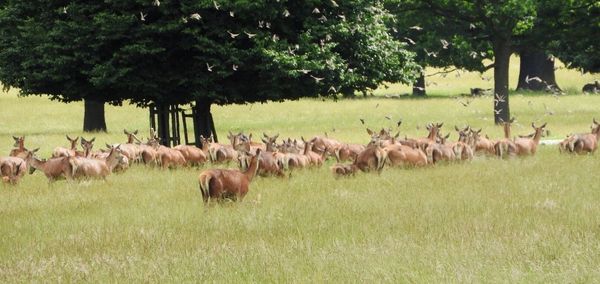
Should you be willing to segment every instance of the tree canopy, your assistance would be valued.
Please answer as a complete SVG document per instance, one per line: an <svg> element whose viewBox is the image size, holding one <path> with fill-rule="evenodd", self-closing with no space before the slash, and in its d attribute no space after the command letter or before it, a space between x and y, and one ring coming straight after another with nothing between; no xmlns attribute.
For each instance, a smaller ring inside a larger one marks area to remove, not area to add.
<svg viewBox="0 0 600 284"><path fill-rule="evenodd" d="M408 83L414 78L417 67L413 61L413 54L409 52L386 31L385 20L390 15L377 2L357 0L347 1L219 1L166 0L92 1L30 1L6 0L0 3L0 82L19 88L23 95L48 95L54 99L67 102L90 98L115 104L127 99L141 106L156 103L182 104L198 100L222 104L271 101L332 94L340 92L368 91L375 88L383 81Z"/></svg>

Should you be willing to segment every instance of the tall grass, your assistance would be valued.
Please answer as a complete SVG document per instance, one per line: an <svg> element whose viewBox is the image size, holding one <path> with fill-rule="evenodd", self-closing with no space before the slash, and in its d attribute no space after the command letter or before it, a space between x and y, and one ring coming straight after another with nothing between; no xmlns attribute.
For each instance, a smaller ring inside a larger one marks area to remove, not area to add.
<svg viewBox="0 0 600 284"><path fill-rule="evenodd" d="M381 174L359 174L353 178L334 179L326 167L293 172L289 179L256 178L244 202L204 208L195 179L201 170L210 166L165 171L137 166L122 174L110 176L107 181L59 182L50 185L40 172L26 176L18 186L0 186L0 281L8 282L374 282L600 282L600 185L595 175L600 169L599 156L560 156L555 146L541 146L537 156L506 161L480 157L469 163L444 165L419 169L387 169ZM430 121L444 122L444 134L456 125L470 124L493 137L501 137L501 129L492 125L492 97L476 98L466 107L451 98L413 99L375 98L333 101L303 100L292 102L214 107L214 115L220 136L229 131L280 133L282 137L312 136L324 132L343 141L362 143L367 141L366 128L395 127L397 119L402 118L401 134L411 136L425 136L424 125ZM54 147L67 144L64 134L81 135L82 104L56 104L43 98L18 98L13 94L0 96L0 153L8 153L13 144L10 135L26 135L26 147L41 147L41 156L48 156ZM511 110L518 120L513 132L525 134L531 132L530 122L548 122L551 138L560 138L570 132L587 132L592 117L598 116L599 96L570 95L558 97L515 94L511 98ZM146 111L126 105L121 108L107 107L109 133L95 133L97 145L125 141L121 128L146 130L148 124Z"/></svg>

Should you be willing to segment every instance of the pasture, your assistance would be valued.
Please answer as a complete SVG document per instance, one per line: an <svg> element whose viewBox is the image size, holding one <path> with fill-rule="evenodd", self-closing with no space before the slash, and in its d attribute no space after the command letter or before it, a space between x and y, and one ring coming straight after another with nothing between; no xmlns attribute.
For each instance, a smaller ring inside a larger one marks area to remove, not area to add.
<svg viewBox="0 0 600 284"><path fill-rule="evenodd" d="M600 280L600 185L595 174L600 172L600 157L560 155L556 146L541 146L536 156L509 160L478 157L471 162L414 169L385 168L381 175L358 173L356 177L335 179L329 170L331 160L322 168L296 171L288 178L255 178L243 203L204 208L196 179L201 169L210 167L164 170L135 166L123 174L111 175L106 181L58 182L50 185L40 172L26 176L18 186L0 186L0 282L78 281L107 282L381 282L596 282ZM502 137L502 128L492 125L492 97L472 98L467 108L461 104L466 98L453 99L444 96L468 91L468 87L460 90L432 90L440 96L427 99L393 99L380 96L339 101L308 99L292 102L214 107L213 112L221 140L225 139L227 131L251 133L256 135L280 133L280 137L306 138L325 133L344 142L368 143L365 127L376 129L388 127L410 137L426 136L425 123L444 122L443 133L452 133L451 140L457 140L453 127L468 124L493 138ZM109 133L81 134L83 105L79 103L64 105L41 98L17 98L14 92L0 95L0 153L6 156L14 144L11 135L25 135L27 148L41 148L39 156L48 157L55 146L68 146L64 135L96 137L96 146L126 141L123 128L140 130L146 136L148 122L146 110L133 107L106 107ZM592 117L600 118L600 97L577 94L582 82L592 80L572 71L559 70L557 77L567 95L559 97L512 93L511 111L518 121L513 127L513 134L530 134L532 122L548 122L549 136L543 139L560 139L572 132L588 132ZM394 86L377 94L403 91L406 87ZM398 130L395 124L399 118L404 122ZM484 86L470 78L471 86Z"/></svg>

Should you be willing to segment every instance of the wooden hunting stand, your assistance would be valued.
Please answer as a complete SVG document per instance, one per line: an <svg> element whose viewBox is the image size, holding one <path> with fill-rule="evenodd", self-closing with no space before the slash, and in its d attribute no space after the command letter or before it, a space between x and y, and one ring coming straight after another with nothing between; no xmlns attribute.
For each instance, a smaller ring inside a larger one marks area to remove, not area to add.
<svg viewBox="0 0 600 284"><path fill-rule="evenodd" d="M201 104L196 102L191 104L189 108L182 108L181 105L157 104L152 104L149 108L150 127L156 130L161 145L171 147L181 144L182 133L185 145L194 145L201 148L200 134L208 137L212 135L215 141L218 141L212 118L210 111L210 104ZM188 128L191 119L193 134L193 141L188 132Z"/></svg>

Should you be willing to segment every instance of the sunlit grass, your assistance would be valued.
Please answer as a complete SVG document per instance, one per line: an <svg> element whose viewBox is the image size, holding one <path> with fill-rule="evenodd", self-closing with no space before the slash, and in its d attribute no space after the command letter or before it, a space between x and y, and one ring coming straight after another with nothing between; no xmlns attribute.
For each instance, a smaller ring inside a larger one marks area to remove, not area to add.
<svg viewBox="0 0 600 284"><path fill-rule="evenodd" d="M469 163L444 165L419 169L385 169L382 174L359 174L355 177L335 179L326 168L296 171L287 179L257 178L244 202L204 209L195 178L202 169L191 168L167 171L135 166L126 173L110 176L107 181L59 182L50 185L40 172L26 176L17 187L0 186L0 281L8 282L383 282L598 282L600 278L600 186L595 175L600 169L599 156L560 156L555 146L541 146L537 156L506 161L480 157ZM467 123L495 138L502 135L501 129L492 123L492 97L475 98L466 108L458 102L467 98L393 99L373 97L338 101L302 100L293 102L213 107L216 126L221 138L229 131L242 131L256 135L280 133L282 137L310 137L324 133L347 142L364 143L369 139L364 129L387 127L412 137L425 135L424 125L429 122L444 122L444 133ZM95 136L98 144L124 142L123 128L148 131L147 110L130 107L107 107L108 133L82 134L83 105L79 103L65 105L37 97L19 98L14 94L0 96L0 153L7 153L12 147L12 135L26 135L26 147L40 147L41 156L47 157L55 146L66 146L65 134ZM511 113L518 118L513 134L531 133L530 122L548 122L549 139L558 139L571 132L587 132L593 116L599 117L600 96L568 95L561 97L514 94L511 99ZM562 87L582 79L573 75ZM402 118L402 126L397 130L396 121Z"/></svg>

